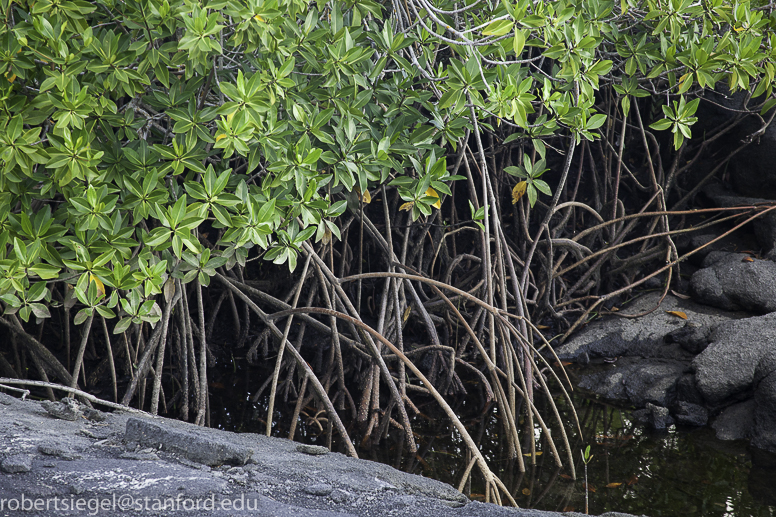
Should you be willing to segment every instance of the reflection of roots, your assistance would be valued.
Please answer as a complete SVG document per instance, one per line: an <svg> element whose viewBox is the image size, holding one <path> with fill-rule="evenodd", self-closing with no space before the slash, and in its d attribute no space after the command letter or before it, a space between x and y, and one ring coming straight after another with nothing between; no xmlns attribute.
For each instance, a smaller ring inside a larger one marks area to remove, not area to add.
<svg viewBox="0 0 776 517"><path fill-rule="evenodd" d="M324 415L326 415L326 409L317 411L312 417L308 412L304 410L300 413L306 417L305 423L308 427L312 427L314 425L318 427L318 434L322 434L324 430L322 423L328 424L328 418Z"/></svg>

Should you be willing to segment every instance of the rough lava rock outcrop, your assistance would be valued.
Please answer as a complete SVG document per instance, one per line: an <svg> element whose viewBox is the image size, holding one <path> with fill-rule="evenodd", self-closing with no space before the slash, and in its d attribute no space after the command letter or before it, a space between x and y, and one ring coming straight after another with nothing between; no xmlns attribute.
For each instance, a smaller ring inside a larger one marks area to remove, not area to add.
<svg viewBox="0 0 776 517"><path fill-rule="evenodd" d="M776 263L769 260L756 259L747 254L739 253L728 253L716 251L709 254L703 261L703 268L693 274L691 280L691 290L694 298L707 304L727 310L744 310L762 314L776 311Z"/></svg>
<svg viewBox="0 0 776 517"><path fill-rule="evenodd" d="M583 362L587 359L614 358L621 356L667 359L681 361L686 361L694 356L675 339L665 339L666 336L691 326L700 336L704 336L720 323L729 321L746 316L746 313L732 313L669 295L663 301L661 305L657 307L661 294L656 292L644 295L620 311L624 314L639 314L654 309L656 310L637 318L626 318L614 314L604 320L595 322L574 336L566 343L555 350L559 358L566 361ZM682 312L689 316L687 320L669 313L671 311Z"/></svg>
<svg viewBox="0 0 776 517"><path fill-rule="evenodd" d="M759 365L768 351L772 349L776 340L776 312L766 315L742 319L717 326L710 336L710 344L692 361L698 388L706 401L713 405L718 405L741 393L754 388L755 374Z"/></svg>
<svg viewBox="0 0 776 517"><path fill-rule="evenodd" d="M664 428L671 422L691 426L704 426L710 419L719 439L750 439L753 446L776 453L776 312L754 316L750 313L725 311L668 295L658 309L638 318L609 317L592 324L555 351L560 359L589 365L578 371L580 387L607 399L635 406L637 419L654 428ZM637 315L655 307L660 298L660 293L650 293L620 311ZM726 253L714 261L712 252L709 270L719 264L739 264L741 255ZM765 272L774 266L768 260L766 264Z"/></svg>
<svg viewBox="0 0 776 517"><path fill-rule="evenodd" d="M253 434L239 434L196 426L183 422L137 414L97 412L71 420L56 417L39 402L22 400L0 393L0 503L15 500L18 507L28 509L10 514L40 517L67 515L97 515L115 517L126 515L181 516L337 517L394 516L403 517L576 517L582 514L506 508L471 501L448 484L402 472L382 464L328 452L327 448ZM612 511L605 517L629 517ZM8 508L2 508L0 515L8 515Z"/></svg>

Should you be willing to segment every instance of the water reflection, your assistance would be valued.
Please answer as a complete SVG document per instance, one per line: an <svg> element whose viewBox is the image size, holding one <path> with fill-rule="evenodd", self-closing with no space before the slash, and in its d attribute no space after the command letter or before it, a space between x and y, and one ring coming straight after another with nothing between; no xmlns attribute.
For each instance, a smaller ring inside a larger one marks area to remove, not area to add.
<svg viewBox="0 0 776 517"><path fill-rule="evenodd" d="M650 432L634 423L628 411L577 395L575 401L583 433L568 429L578 480L571 479L568 469L558 470L540 428L528 434L522 422L521 439L531 436L535 441L537 456L525 458L526 472L520 474L517 460L506 456L507 445L498 412L494 410L484 412L461 403L454 407L491 466L511 490L521 507L549 510L585 512L585 490L581 452L589 443L593 457L588 466L589 512L593 514L616 511L653 517L682 515L747 517L776 516L776 457L761 451L749 450L746 443L717 441L711 429L672 429L664 433ZM362 443L358 452L361 457L389 464L406 471L441 480L458 487L470 458L454 427L448 424L433 400L417 403L420 413L411 418L419 449L416 455L408 455L400 435L389 428L387 437L374 446ZM211 389L212 424L217 427L242 432L265 433L266 396L255 402L250 401L250 393L257 388L248 378L265 378L251 368L242 366L216 373ZM317 408L309 406L297 421L296 440L308 443L326 444L325 428L304 415L315 415ZM273 435L286 437L293 406L293 397L286 411L281 403L275 417L279 422ZM476 500L484 497L481 479L476 475L463 486L465 493ZM559 397L556 402L565 419L571 421L566 403ZM358 443L357 426L343 418ZM235 398L234 393L249 394Z"/></svg>

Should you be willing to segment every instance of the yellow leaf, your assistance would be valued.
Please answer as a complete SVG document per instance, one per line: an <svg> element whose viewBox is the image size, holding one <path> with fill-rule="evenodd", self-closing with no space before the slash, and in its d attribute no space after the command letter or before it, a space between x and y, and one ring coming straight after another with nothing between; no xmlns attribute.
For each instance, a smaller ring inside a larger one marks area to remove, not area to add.
<svg viewBox="0 0 776 517"><path fill-rule="evenodd" d="M414 205L414 202L410 201L401 205L399 209L401 211L408 211L412 209Z"/></svg>
<svg viewBox="0 0 776 517"><path fill-rule="evenodd" d="M406 322L409 317L411 313L411 306L407 306L403 314L402 319L403 322Z"/></svg>
<svg viewBox="0 0 776 517"><path fill-rule="evenodd" d="M542 455L542 451L537 451L536 454L536 456L538 456ZM524 456L529 457L533 455L530 453L524 453Z"/></svg>
<svg viewBox="0 0 776 517"><path fill-rule="evenodd" d="M103 283L98 277L91 273L89 275L90 281L95 283L99 291L104 297L106 293L105 288Z"/></svg>
<svg viewBox="0 0 776 517"><path fill-rule="evenodd" d="M666 313L667 313L680 318L686 320L688 319L687 314L681 311L666 311Z"/></svg>
<svg viewBox="0 0 776 517"><path fill-rule="evenodd" d="M216 136L216 142L224 138L226 138L227 135L222 133Z"/></svg>
<svg viewBox="0 0 776 517"><path fill-rule="evenodd" d="M5 76L7 80L11 83L13 83L15 80L17 76L15 74L11 73L10 78L7 72L5 75Z"/></svg>
<svg viewBox="0 0 776 517"><path fill-rule="evenodd" d="M236 111L231 112L233 113L228 114L226 118L227 122L231 122L233 118Z"/></svg>
<svg viewBox="0 0 776 517"><path fill-rule="evenodd" d="M253 18L258 21L261 22L263 22L264 21L262 17L259 15L255 15Z"/></svg>
<svg viewBox="0 0 776 517"><path fill-rule="evenodd" d="M436 197L437 201L431 205L438 209L441 209L441 199L440 199L438 194L433 188L429 187L426 192L426 196L432 197Z"/></svg>
<svg viewBox="0 0 776 517"><path fill-rule="evenodd" d="M522 490L522 494L527 496L531 494L531 490L529 488L525 488L523 489Z"/></svg>
<svg viewBox="0 0 776 517"><path fill-rule="evenodd" d="M750 257L746 257L742 259L742 262L754 262L754 259Z"/></svg>
<svg viewBox="0 0 776 517"><path fill-rule="evenodd" d="M527 188L527 181L521 181L516 184L512 191L512 204L516 204L520 199L526 192Z"/></svg>
<svg viewBox="0 0 776 517"><path fill-rule="evenodd" d="M371 202L371 195L368 189L367 190L366 189L361 197L364 203L366 204L370 204Z"/></svg>
<svg viewBox="0 0 776 517"><path fill-rule="evenodd" d="M624 483L620 482L613 482L606 485L606 488L615 488L620 486Z"/></svg>

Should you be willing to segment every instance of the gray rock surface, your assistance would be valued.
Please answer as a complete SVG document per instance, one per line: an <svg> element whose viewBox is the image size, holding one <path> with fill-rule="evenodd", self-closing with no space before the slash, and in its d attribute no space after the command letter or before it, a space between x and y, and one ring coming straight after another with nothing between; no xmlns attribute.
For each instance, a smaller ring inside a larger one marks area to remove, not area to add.
<svg viewBox="0 0 776 517"><path fill-rule="evenodd" d="M590 391L608 400L633 404L637 407L642 408L648 403L652 403L662 406L670 405L676 398L676 389L677 383L687 369L687 364L677 361L662 359L645 359L629 357L624 357L610 365L601 365L584 371L580 373L578 384L580 388Z"/></svg>
<svg viewBox="0 0 776 517"><path fill-rule="evenodd" d="M33 455L29 454L15 454L5 458L0 465L2 471L11 474L26 472L28 472L32 470Z"/></svg>
<svg viewBox="0 0 776 517"><path fill-rule="evenodd" d="M776 452L776 372L772 372L760 381L755 392L754 399L754 414L752 434L752 445L758 448L767 450L771 452Z"/></svg>
<svg viewBox="0 0 776 517"><path fill-rule="evenodd" d="M72 421L51 416L37 401L22 401L0 393L0 499L33 506L23 514L38 517L57 515L104 515L112 517L127 515L181 516L338 517L390 516L402 517L574 517L580 514L506 508L468 501L460 492L441 482L397 471L389 466L305 447L287 440L201 428L182 422L136 414L108 413L101 423L82 417ZM628 517L623 514L610 513L606 517Z"/></svg>
<svg viewBox="0 0 776 517"><path fill-rule="evenodd" d="M727 312L669 295L657 309L647 315L637 318L624 318L612 316L604 320L594 322L555 351L561 360L578 362L586 353L590 359L629 356L678 360L689 360L693 355L675 341L665 339L666 335L684 328L689 321L698 327L698 332L705 333L721 323L731 321L746 315ZM648 293L621 311L628 314L638 314L654 308L660 299L660 293ZM666 311L683 311L688 317L687 321Z"/></svg>
<svg viewBox="0 0 776 517"><path fill-rule="evenodd" d="M708 422L708 410L701 405L683 401L678 401L674 410L674 417L678 424L698 427L705 426Z"/></svg>
<svg viewBox="0 0 776 517"><path fill-rule="evenodd" d="M639 422L656 430L664 430L674 424L674 419L670 416L670 412L668 408L648 403L647 403L645 408L640 410L634 411L633 416Z"/></svg>
<svg viewBox="0 0 776 517"><path fill-rule="evenodd" d="M653 359L646 359L638 364L625 380L626 393L630 401L638 407L654 404L661 406L667 406L675 400L677 382L686 370L686 364L677 361Z"/></svg>
<svg viewBox="0 0 776 517"><path fill-rule="evenodd" d="M737 253L711 252L704 261L704 267L693 274L691 280L691 290L696 300L727 310L745 310L757 313L766 313L776 311L776 262L768 260L754 259L747 254Z"/></svg>
<svg viewBox="0 0 776 517"><path fill-rule="evenodd" d="M716 418L712 424L712 428L715 430L717 438L721 440L740 440L749 439L752 435L752 430L754 422L754 400L751 399L732 405L724 409Z"/></svg>
<svg viewBox="0 0 776 517"><path fill-rule="evenodd" d="M210 430L204 430L200 428L173 428L168 425L137 418L130 418L126 425L125 440L177 454L191 461L211 466L217 466L223 464L244 465L251 457L254 451L250 447L238 446L226 439L221 439Z"/></svg>
<svg viewBox="0 0 776 517"><path fill-rule="evenodd" d="M674 421L680 425L703 426L718 412L712 426L721 440L750 439L753 446L776 452L776 316L776 312L760 316L742 312L731 312L705 306L668 295L658 309L642 317L629 319L611 317L595 322L555 351L562 360L576 361L587 366L575 370L579 387L611 401L632 405L639 409L634 415L647 425L660 429ZM745 255L713 252L705 259L710 268L721 265L737 266ZM629 314L645 312L654 307L661 295L653 293L620 310ZM748 285L770 285L756 279L756 274ZM687 316L686 320L667 312L680 311ZM770 261L759 261L771 268Z"/></svg>
<svg viewBox="0 0 776 517"><path fill-rule="evenodd" d="M580 372L579 386L610 400L630 403L641 409L648 403L670 408L678 400L699 404L703 400L692 376L687 378L695 351L703 350L708 344L713 329L745 315L723 311L669 295L658 309L638 318L625 318L614 316L595 322L556 350L560 359L580 362L589 358L593 362L620 357L612 365L600 366ZM660 300L660 293L649 293L621 310L628 314L644 313L654 308ZM669 312L682 312L688 319L682 318Z"/></svg>
<svg viewBox="0 0 776 517"><path fill-rule="evenodd" d="M753 388L756 370L766 352L770 350L776 340L776 313L732 321L719 326L710 335L711 344L693 360L693 366L696 372L697 386L706 401L712 404L718 404L735 395Z"/></svg>

